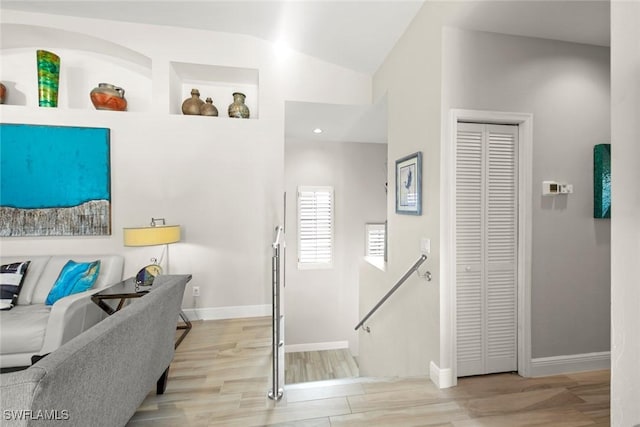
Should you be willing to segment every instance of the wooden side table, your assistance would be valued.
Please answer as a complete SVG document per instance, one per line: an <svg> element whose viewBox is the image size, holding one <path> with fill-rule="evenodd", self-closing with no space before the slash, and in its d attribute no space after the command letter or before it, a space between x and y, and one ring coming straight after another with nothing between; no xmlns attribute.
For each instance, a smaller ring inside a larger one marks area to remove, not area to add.
<svg viewBox="0 0 640 427"><path fill-rule="evenodd" d="M128 300L142 297L150 292L150 290L136 291L135 279L129 279L120 283L121 286L115 289L123 291L119 292L114 291L114 287L108 288L91 296L91 300L110 316L123 308ZM184 324L178 324L176 329L183 331L176 341L174 348L177 348L192 328L192 324L184 312L180 309L179 316ZM111 300L120 300L115 308L105 302Z"/></svg>

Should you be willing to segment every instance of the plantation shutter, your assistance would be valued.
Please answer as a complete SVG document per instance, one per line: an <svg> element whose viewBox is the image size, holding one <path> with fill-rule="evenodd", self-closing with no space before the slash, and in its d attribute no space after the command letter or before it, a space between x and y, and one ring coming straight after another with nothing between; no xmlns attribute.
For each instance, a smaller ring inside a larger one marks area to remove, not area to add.
<svg viewBox="0 0 640 427"><path fill-rule="evenodd" d="M516 370L517 366L517 201L517 126L492 125L459 123L456 144L456 236L457 342L458 376L473 375Z"/></svg>
<svg viewBox="0 0 640 427"><path fill-rule="evenodd" d="M370 223L365 225L366 239L366 251L365 255L372 257L384 257L385 239L385 223Z"/></svg>
<svg viewBox="0 0 640 427"><path fill-rule="evenodd" d="M331 267L333 255L333 187L309 187L305 186L298 188L298 268L324 268Z"/></svg>

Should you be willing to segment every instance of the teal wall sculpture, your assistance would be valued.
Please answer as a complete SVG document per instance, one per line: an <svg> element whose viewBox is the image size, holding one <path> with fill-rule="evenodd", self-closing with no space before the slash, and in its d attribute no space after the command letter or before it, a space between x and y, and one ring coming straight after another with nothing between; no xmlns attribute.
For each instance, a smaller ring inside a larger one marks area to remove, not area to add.
<svg viewBox="0 0 640 427"><path fill-rule="evenodd" d="M611 144L599 144L594 146L594 218L611 218L611 213Z"/></svg>

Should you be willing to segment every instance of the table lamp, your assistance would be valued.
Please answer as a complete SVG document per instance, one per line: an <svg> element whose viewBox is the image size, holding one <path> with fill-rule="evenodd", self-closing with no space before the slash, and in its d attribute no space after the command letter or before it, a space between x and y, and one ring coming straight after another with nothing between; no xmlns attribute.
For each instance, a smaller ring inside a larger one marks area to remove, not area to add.
<svg viewBox="0 0 640 427"><path fill-rule="evenodd" d="M162 273L161 263L166 251L167 254L167 275L169 268L168 245L172 243L179 242L181 237L181 230L179 225L172 225L166 226L164 218L152 218L150 225L146 227L124 228L124 246L151 246L164 245L160 260L156 258L151 258L152 264L146 266L141 269L136 276L136 286L150 286L156 276Z"/></svg>
<svg viewBox="0 0 640 427"><path fill-rule="evenodd" d="M167 254L167 274L169 274L169 265L168 244L179 242L181 237L181 230L179 225L166 225L165 218L152 218L150 225L146 227L124 228L124 246L150 246L165 245L159 261L155 258L150 259L153 263L142 268L136 275L136 292L140 286L152 286L154 278L162 273L161 263L166 251ZM174 347L177 347L193 326L181 308L179 315L185 324L184 326L180 325L177 328L185 330L176 342Z"/></svg>

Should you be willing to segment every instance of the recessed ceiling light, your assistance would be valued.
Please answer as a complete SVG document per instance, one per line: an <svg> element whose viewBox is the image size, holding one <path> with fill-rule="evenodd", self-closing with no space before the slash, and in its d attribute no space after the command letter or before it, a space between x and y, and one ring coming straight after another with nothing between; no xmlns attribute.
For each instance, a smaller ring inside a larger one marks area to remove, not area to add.
<svg viewBox="0 0 640 427"><path fill-rule="evenodd" d="M319 128L315 128L313 131L313 133L318 134L319 134L323 132L323 130Z"/></svg>

